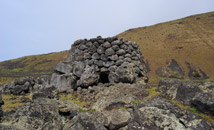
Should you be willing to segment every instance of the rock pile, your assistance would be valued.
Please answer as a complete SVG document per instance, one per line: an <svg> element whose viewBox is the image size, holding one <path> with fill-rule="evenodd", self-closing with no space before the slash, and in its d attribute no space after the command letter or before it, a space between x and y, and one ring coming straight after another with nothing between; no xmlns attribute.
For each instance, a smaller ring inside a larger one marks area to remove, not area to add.
<svg viewBox="0 0 214 130"><path fill-rule="evenodd" d="M88 40L86 39L82 40L78 40L71 46L70 53L66 61L60 62L56 67L56 72L52 76L51 83L56 86L60 88L61 91L66 90L69 88L75 89L78 87L86 87L98 84L99 83L120 83L118 82L127 83L135 83L139 81L148 82L148 78L146 72L147 72L145 63L142 55L137 43L123 40L116 37L102 38L99 36L93 39Z"/></svg>
<svg viewBox="0 0 214 130"><path fill-rule="evenodd" d="M6 94L22 95L30 92L35 84L35 80L31 77L25 77L17 79L16 79L10 83L4 85L0 87L0 92Z"/></svg>
<svg viewBox="0 0 214 130"><path fill-rule="evenodd" d="M50 80L51 76L49 75L43 75L41 76L36 79L35 79L32 77L26 77L18 78L7 84L5 84L1 86L0 87L0 93L5 94L22 95L24 95L31 92L36 91L40 89L42 89L48 86L50 86Z"/></svg>

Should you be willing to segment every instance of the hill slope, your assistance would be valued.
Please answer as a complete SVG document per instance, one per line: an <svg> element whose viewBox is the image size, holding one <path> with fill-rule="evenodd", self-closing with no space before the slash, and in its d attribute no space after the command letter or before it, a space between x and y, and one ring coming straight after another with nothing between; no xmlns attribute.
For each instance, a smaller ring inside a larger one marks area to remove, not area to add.
<svg viewBox="0 0 214 130"><path fill-rule="evenodd" d="M188 68L185 62L189 62L192 66L198 67L206 73L210 78L214 80L214 15L214 11L209 13L201 14L192 16L177 20L146 27L142 27L128 30L118 35L119 38L123 38L127 40L134 41L140 44L140 47L146 61L148 61L151 70L149 74L150 79L158 81L161 78L155 74L155 70L165 65L165 63L171 59L175 59L183 70L185 74L185 78L187 78ZM0 84L5 83L17 77L28 76L38 76L44 74L50 74L53 70L58 62L63 60L67 57L68 51L62 51L64 52L53 53L41 55L29 56L24 57L8 61L0 62Z"/></svg>
<svg viewBox="0 0 214 130"><path fill-rule="evenodd" d="M61 51L63 52L52 53L39 55L27 56L16 59L0 62L0 84L3 84L14 79L15 78L26 76L32 76L36 77L40 75L49 74L51 74L53 71L57 63L58 63L61 61L66 59L68 52L69 51Z"/></svg>
<svg viewBox="0 0 214 130"><path fill-rule="evenodd" d="M156 77L155 70L164 65L171 59L175 59L181 67L185 74L185 78L187 78L188 69L186 63L187 61L194 66L198 67L206 73L207 73L209 77L214 78L214 18L214 12L196 15L177 20L159 24L147 27L142 27L128 30L118 35L118 37L126 39L126 40L135 41L140 44L140 47L145 59L149 62L150 67L151 71L149 74L150 78L152 77Z"/></svg>

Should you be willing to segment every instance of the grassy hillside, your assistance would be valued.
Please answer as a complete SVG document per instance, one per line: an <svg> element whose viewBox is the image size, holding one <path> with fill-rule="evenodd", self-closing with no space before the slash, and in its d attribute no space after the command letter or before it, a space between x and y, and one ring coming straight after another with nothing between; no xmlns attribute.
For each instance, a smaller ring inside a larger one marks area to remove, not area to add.
<svg viewBox="0 0 214 130"><path fill-rule="evenodd" d="M26 76L32 76L36 77L40 75L47 74L51 74L53 71L55 67L58 62L66 59L68 52L69 51L61 51L63 52L52 53L40 55L27 56L16 59L0 62L0 84L3 84L8 82L14 79L15 78Z"/></svg>
<svg viewBox="0 0 214 130"><path fill-rule="evenodd" d="M214 12L204 14L196 15L177 20L159 24L147 27L142 27L128 30L118 35L118 37L126 39L126 40L135 41L140 44L140 48L145 58L149 63L151 70L149 73L150 78L158 78L155 72L156 69L164 65L167 61L171 59L175 59L184 71L185 75L185 78L187 78L188 69L185 62L188 62L196 67L198 67L204 71L212 79L214 79Z"/></svg>
<svg viewBox="0 0 214 130"><path fill-rule="evenodd" d="M128 30L118 35L119 38L123 38L127 40L134 41L140 44L141 50L145 58L148 62L150 66L151 71L149 72L149 76L152 82L156 82L161 78L155 74L155 70L160 67L164 66L166 62L173 58L176 60L184 72L185 74L185 78L187 79L188 68L185 63L188 62L194 66L198 67L206 73L210 78L210 80L214 80L214 12L204 14L196 15L177 20L146 27L142 27ZM0 85L9 81L15 78L25 76L38 76L44 74L49 74L53 72L53 70L58 62L63 60L67 57L68 51L64 51L62 52L45 54L43 55L28 56L8 61L0 62Z"/></svg>

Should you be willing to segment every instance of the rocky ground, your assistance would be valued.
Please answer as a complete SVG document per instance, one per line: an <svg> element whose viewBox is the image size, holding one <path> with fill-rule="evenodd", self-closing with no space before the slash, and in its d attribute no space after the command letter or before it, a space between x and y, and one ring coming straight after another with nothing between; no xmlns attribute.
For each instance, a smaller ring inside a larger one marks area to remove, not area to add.
<svg viewBox="0 0 214 130"><path fill-rule="evenodd" d="M28 129L49 130L110 130L158 130L162 129L167 130L171 129L172 130L210 130L214 129L213 118L213 104L213 90L214 82L208 82L204 83L166 79L161 80L158 87L157 92L147 84L130 84L126 83L108 84L101 84L84 89L79 88L75 91L67 93L59 93L55 87L42 87L42 83L46 82L43 75L43 79L32 80L35 84L27 93L26 89L26 85L29 80L25 79L21 79L23 85L19 87L24 89L18 93L23 95L23 97L31 93L32 97L22 106L12 110L3 111L0 108L1 121L0 128L4 130L30 130ZM12 94L14 90L10 89L10 93L5 89L2 94L3 98L5 95ZM189 106L189 110L172 101L176 101L184 105ZM202 113L211 119L205 118L197 113ZM2 106L4 109L4 102L0 97ZM190 110L194 107L198 111L196 112ZM155 96L151 97L154 92L156 92ZM14 81L19 84L19 80Z"/></svg>

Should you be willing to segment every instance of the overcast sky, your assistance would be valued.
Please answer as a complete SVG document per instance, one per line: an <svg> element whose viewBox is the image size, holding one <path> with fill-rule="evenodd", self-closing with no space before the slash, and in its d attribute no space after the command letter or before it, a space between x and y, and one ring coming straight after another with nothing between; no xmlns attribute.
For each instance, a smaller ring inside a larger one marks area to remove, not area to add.
<svg viewBox="0 0 214 130"><path fill-rule="evenodd" d="M114 36L128 29L156 24L162 22L173 20L191 15L214 11L214 0L0 0L0 61L16 58L23 56L55 52L70 49L70 46L75 40L85 38L92 38L100 35L104 37Z"/></svg>

